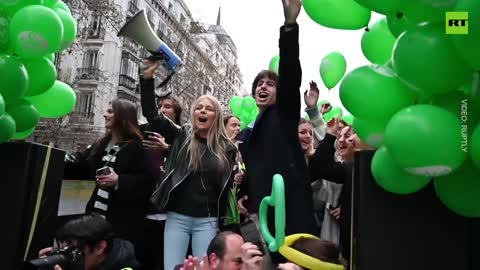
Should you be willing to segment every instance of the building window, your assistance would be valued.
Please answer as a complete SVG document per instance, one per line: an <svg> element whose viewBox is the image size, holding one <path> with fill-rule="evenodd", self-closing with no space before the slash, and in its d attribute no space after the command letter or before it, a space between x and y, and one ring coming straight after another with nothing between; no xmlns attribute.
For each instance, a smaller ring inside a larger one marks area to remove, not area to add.
<svg viewBox="0 0 480 270"><path fill-rule="evenodd" d="M123 54L125 55L122 55L120 71L119 84L121 86L123 86L131 90L132 90L136 89L136 87L138 79L138 73L139 67L136 61L128 54Z"/></svg>
<svg viewBox="0 0 480 270"><path fill-rule="evenodd" d="M63 54L59 53L55 53L54 63L53 63L57 69L59 69L61 61L61 55Z"/></svg>
<svg viewBox="0 0 480 270"><path fill-rule="evenodd" d="M151 10L152 9L147 9L147 17L152 28L155 29L155 25L153 21L153 14Z"/></svg>
<svg viewBox="0 0 480 270"><path fill-rule="evenodd" d="M168 5L168 11L172 11L173 7L173 5L174 4L170 3Z"/></svg>
<svg viewBox="0 0 480 270"><path fill-rule="evenodd" d="M92 92L88 92L80 91L79 95L78 96L77 107L76 105L75 112L81 117L87 118L91 118L93 117L94 109L94 93Z"/></svg>
<svg viewBox="0 0 480 270"><path fill-rule="evenodd" d="M161 32L165 32L166 28L165 22L164 24L160 19L158 26L158 30Z"/></svg>
<svg viewBox="0 0 480 270"><path fill-rule="evenodd" d="M87 68L94 69L92 68L97 68L98 58L98 51L88 51L85 57L84 62L84 67Z"/></svg>
<svg viewBox="0 0 480 270"><path fill-rule="evenodd" d="M180 23L183 27L183 23L184 25L186 20L183 14L181 14L180 17Z"/></svg>
<svg viewBox="0 0 480 270"><path fill-rule="evenodd" d="M91 19L91 25L89 30L88 31L88 37L91 38L100 38L101 30L101 17L99 14L95 13L93 13Z"/></svg>

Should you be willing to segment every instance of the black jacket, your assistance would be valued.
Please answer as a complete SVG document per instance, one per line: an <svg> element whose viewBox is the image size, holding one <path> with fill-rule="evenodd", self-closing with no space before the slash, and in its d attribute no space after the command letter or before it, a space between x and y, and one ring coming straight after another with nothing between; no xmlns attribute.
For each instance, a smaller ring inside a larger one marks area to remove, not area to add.
<svg viewBox="0 0 480 270"><path fill-rule="evenodd" d="M322 179L343 185L342 191L340 195L339 202L341 208L339 228L340 226L340 244L342 252L342 256L348 260L350 259L351 206L352 180L352 165L349 163L340 163L335 160L334 156L335 150L334 143L336 139L334 135L326 134L325 138L321 142L315 153L309 160L309 173L312 181Z"/></svg>
<svg viewBox="0 0 480 270"><path fill-rule="evenodd" d="M155 101L154 92L154 80L150 80L140 79L141 87L142 110L150 125L150 130L160 133L171 146L164 167L165 173L162 177L160 186L154 191L151 197L152 203L160 210L164 210L168 203L172 192L178 186L189 176L192 171L189 167L189 156L187 150L192 137L191 133L191 125L178 126L158 111ZM219 225L224 222L221 222L226 211L228 192L229 187L234 183L231 174L237 153L235 145L231 142L226 154L230 161L222 177L219 187L219 196L217 200L217 204Z"/></svg>
<svg viewBox="0 0 480 270"><path fill-rule="evenodd" d="M276 96L276 104L269 107L257 117L254 127L243 131L239 138L242 142L239 147L246 166L246 180L241 187L248 196L247 207L250 213L257 213L262 199L271 194L273 175L280 174L284 177L286 204L286 235L297 233L308 233L315 234L316 230L313 213L312 191L307 173L306 161L298 139L298 124L300 117L301 103L300 92L301 78L302 74L299 60L298 25L294 24L287 32L283 26L280 30L280 55L279 78ZM269 222L271 233L273 230L273 211L269 215Z"/></svg>
<svg viewBox="0 0 480 270"><path fill-rule="evenodd" d="M128 144L118 152L115 163L110 164L119 176L118 181L118 189L111 191L106 219L112 224L116 236L130 241L137 245L140 240L143 224L148 207L149 197L152 191L153 183L153 179L149 173L147 160L145 156L143 148L140 142L133 141ZM95 144L83 152L74 153L76 162L65 162L64 179L95 180L95 171L102 166L101 161L96 161L90 158L90 151L95 148ZM97 185L86 207L86 213L92 209L98 187Z"/></svg>

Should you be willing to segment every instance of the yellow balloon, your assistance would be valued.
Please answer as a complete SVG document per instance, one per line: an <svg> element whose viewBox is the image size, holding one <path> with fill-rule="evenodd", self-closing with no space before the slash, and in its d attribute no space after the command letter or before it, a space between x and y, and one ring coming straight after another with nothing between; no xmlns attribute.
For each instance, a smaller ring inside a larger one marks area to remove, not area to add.
<svg viewBox="0 0 480 270"><path fill-rule="evenodd" d="M308 269L315 270L343 270L346 268L342 265L336 264L322 261L318 259L305 254L295 249L290 247L292 244L301 238L318 239L318 237L308 234L294 234L286 237L283 245L279 249L280 254L290 261L298 265Z"/></svg>

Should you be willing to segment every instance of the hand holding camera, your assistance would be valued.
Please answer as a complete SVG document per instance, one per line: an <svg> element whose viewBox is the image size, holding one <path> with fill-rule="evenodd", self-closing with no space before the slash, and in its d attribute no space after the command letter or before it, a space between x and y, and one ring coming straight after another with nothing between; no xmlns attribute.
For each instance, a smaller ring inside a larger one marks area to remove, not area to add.
<svg viewBox="0 0 480 270"><path fill-rule="evenodd" d="M35 269L40 270L45 269L62 270L61 265L68 268L69 266L73 265L78 261L82 259L82 253L79 248L69 246L65 246L60 248L53 248L51 247L45 248L39 251L39 258L26 262L26 269Z"/></svg>
<svg viewBox="0 0 480 270"><path fill-rule="evenodd" d="M118 183L118 176L115 172L111 167L102 167L96 171L96 180L97 184L101 187L105 187L116 186Z"/></svg>

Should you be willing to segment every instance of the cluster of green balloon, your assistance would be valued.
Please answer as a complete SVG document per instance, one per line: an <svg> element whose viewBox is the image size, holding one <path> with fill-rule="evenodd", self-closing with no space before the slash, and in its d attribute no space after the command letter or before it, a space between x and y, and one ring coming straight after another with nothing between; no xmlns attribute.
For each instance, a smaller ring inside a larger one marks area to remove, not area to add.
<svg viewBox="0 0 480 270"><path fill-rule="evenodd" d="M76 38L77 28L76 22L66 4L58 0L22 0L20 1L0 1L0 80L2 84L0 88L0 143L13 139L22 139L28 137L34 130L41 117L54 118L65 115L72 111L76 101L75 93L68 85L56 80L57 74L56 69L53 63L56 52L60 52L71 45Z"/></svg>
<svg viewBox="0 0 480 270"><path fill-rule="evenodd" d="M438 197L449 208L461 215L480 218L480 206L475 200L480 194L480 185L472 180L480 171L480 72L480 2L475 0L440 0L436 1L418 0L353 0L365 8L385 15L385 17L372 24L362 36L361 45L363 53L372 65L359 67L345 76L340 85L340 98L344 107L355 116L353 124L360 138L367 143L378 148L372 164L372 172L379 185L391 192L402 194L415 192L427 184L431 178L435 178L435 186ZM469 35L446 35L445 16L446 11L468 12ZM309 1L323 4L329 1Z"/></svg>
<svg viewBox="0 0 480 270"><path fill-rule="evenodd" d="M259 111L254 98L250 96L246 97L235 96L230 99L229 105L233 115L239 118L241 123L241 130L248 126L251 122L255 121Z"/></svg>
<svg viewBox="0 0 480 270"><path fill-rule="evenodd" d="M324 57L321 62L320 67L320 73L322 80L326 87L330 90L338 84L345 74L346 70L346 61L344 57L341 53L337 52L331 52Z"/></svg>

